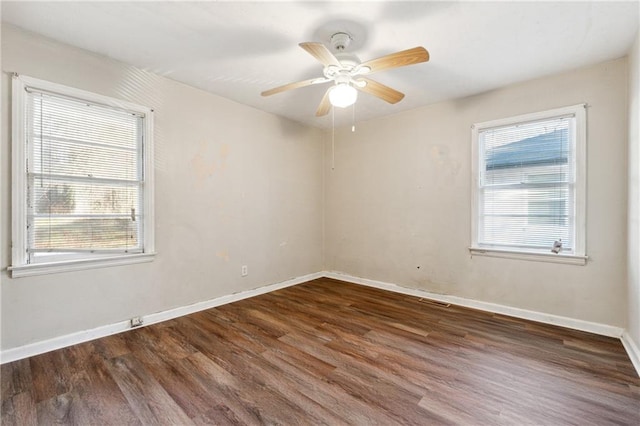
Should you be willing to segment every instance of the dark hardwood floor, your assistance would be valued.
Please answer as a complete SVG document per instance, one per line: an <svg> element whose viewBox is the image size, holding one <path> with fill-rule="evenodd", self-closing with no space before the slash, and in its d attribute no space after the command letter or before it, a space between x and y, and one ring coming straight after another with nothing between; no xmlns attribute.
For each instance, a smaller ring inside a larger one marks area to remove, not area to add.
<svg viewBox="0 0 640 426"><path fill-rule="evenodd" d="M422 424L447 424L640 425L640 380L618 340L454 306L446 307L411 297L331 280L322 279L158 324L2 365L2 425L56 424L105 425L146 424L330 424Z"/></svg>

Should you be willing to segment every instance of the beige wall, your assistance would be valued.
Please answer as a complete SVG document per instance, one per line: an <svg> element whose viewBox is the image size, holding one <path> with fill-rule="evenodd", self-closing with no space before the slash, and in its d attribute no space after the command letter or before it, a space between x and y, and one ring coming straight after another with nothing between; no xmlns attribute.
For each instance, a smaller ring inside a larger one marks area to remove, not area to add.
<svg viewBox="0 0 640 426"><path fill-rule="evenodd" d="M323 162L323 133L137 69L3 25L2 32L2 139L0 147L0 233L2 350L185 305L326 269L414 288L622 327L636 320L630 331L638 344L638 301L627 304L627 295L639 290L637 264L630 266L627 290L627 131L637 140L638 120L627 125L627 63L625 59L509 87L473 97L438 104L359 125L355 134L344 128L336 131L335 170L331 170L330 137L325 133ZM151 106L155 109L156 155L157 259L152 263L18 279L7 278L6 267L10 261L10 78L8 70ZM587 251L591 259L586 267L469 256L470 230L470 127L472 123L580 103L588 102L588 216ZM637 199L630 204L629 225L638 230L638 161L630 173L630 191ZM638 55L631 57L631 117L637 117ZM630 244L630 256L638 257L638 238ZM249 264L249 277L240 278L240 265Z"/></svg>
<svg viewBox="0 0 640 426"><path fill-rule="evenodd" d="M325 146L325 269L424 290L621 327L626 326L627 180L627 61L621 59L589 68L524 83L468 98L441 103L378 120L359 124L355 134L344 128L336 132L335 171L330 169L331 158L330 143ZM470 189L471 124L479 122L576 104L588 102L587 252L590 257L587 266L579 266L470 256Z"/></svg>
<svg viewBox="0 0 640 426"><path fill-rule="evenodd" d="M320 132L132 67L4 25L2 31L2 140L0 149L1 191L2 342L3 350L42 340L125 320L133 316L153 313L305 275L322 270L322 136ZM16 279L7 278L6 268L10 261L10 79L7 70L150 106L155 109L156 187L156 260L151 263ZM241 264L249 265L249 277L240 277Z"/></svg>
<svg viewBox="0 0 640 426"><path fill-rule="evenodd" d="M628 194L629 200L629 228L628 232L629 246L628 269L629 273L628 290L628 331L636 346L640 349L640 63L640 31L637 35L629 56L629 190Z"/></svg>

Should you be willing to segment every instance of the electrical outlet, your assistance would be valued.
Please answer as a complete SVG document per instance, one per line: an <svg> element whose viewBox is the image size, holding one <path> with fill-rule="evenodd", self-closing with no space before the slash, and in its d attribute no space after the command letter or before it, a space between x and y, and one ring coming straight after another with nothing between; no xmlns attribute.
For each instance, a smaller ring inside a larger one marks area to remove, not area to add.
<svg viewBox="0 0 640 426"><path fill-rule="evenodd" d="M242 265L241 270L241 276L243 276L243 277L248 275L248 266L246 265Z"/></svg>
<svg viewBox="0 0 640 426"><path fill-rule="evenodd" d="M131 318L130 323L132 328L138 327L143 325L143 321L142 317L138 316L139 317L135 317Z"/></svg>

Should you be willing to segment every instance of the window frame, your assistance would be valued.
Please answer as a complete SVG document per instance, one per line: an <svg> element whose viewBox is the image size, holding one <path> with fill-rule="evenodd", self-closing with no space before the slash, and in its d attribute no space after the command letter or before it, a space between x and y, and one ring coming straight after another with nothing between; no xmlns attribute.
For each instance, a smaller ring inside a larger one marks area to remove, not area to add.
<svg viewBox="0 0 640 426"><path fill-rule="evenodd" d="M587 184L586 165L587 138L586 113L587 104L583 103L575 105L473 124L471 128L472 150L471 225L471 245L468 249L472 255L476 255L525 260L582 265L586 264L588 257L586 253L586 188ZM569 254L561 252L557 254L516 248L500 249L480 246L478 242L480 203L480 153L479 136L481 131L492 128L518 124L554 118L569 115L575 116L575 171L576 175L575 188L575 246L574 253Z"/></svg>
<svg viewBox="0 0 640 426"><path fill-rule="evenodd" d="M12 278L123 265L153 261L155 254L154 219L153 110L148 107L83 90L23 75L14 74L12 80L12 264L8 269L11 273ZM143 189L143 253L121 253L99 256L88 253L80 253L64 260L53 260L49 262L27 263L27 178L26 111L26 92L27 88L101 105L133 112L143 115L143 140L142 145Z"/></svg>

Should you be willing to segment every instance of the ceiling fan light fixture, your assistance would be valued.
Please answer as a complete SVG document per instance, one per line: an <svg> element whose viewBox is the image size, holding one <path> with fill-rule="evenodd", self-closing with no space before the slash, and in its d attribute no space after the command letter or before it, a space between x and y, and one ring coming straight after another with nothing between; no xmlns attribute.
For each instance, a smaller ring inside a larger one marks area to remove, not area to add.
<svg viewBox="0 0 640 426"><path fill-rule="evenodd" d="M347 83L339 83L332 88L329 94L329 99L332 106L343 108L353 105L357 99L357 90L353 87Z"/></svg>

